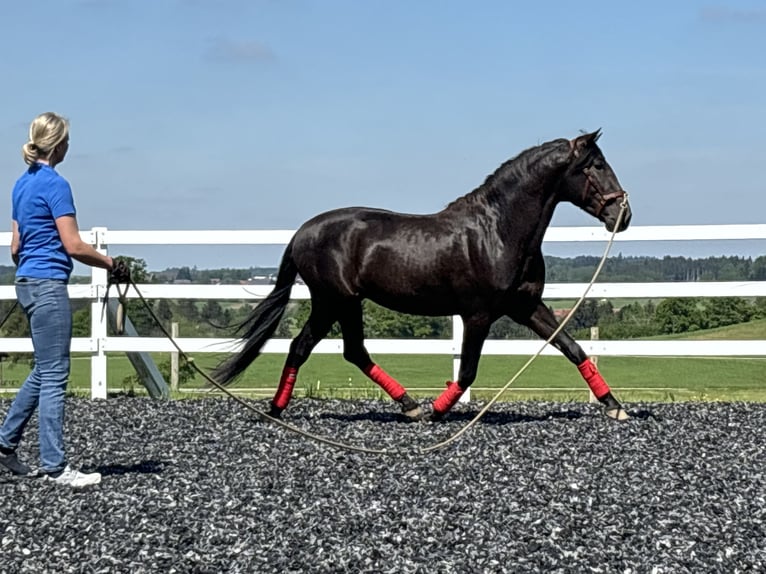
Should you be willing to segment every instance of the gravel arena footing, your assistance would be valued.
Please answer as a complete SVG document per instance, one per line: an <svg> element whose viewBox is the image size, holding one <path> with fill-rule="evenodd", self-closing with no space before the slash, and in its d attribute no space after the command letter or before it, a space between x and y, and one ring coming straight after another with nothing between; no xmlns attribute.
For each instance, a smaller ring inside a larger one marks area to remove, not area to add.
<svg viewBox="0 0 766 574"><path fill-rule="evenodd" d="M605 418L595 405L580 403L512 402L495 404L478 424L445 449L421 455L418 450L446 439L468 423L485 403L462 403L441 423L403 423L393 402L295 399L283 418L301 428L342 442L390 450L394 455L359 454L322 445L265 422L236 402L226 399L155 401L146 398L118 397L103 401L67 398L66 435L71 464L103 473L102 484L77 490L0 471L0 573L83 572L242 573L435 573L554 572L635 573L766 572L766 405L741 403L628 404L633 419L621 424ZM38 460L36 418L30 425L19 455L30 464ZM251 401L254 407L265 411L267 401ZM2 399L0 415L8 411L9 399Z"/></svg>

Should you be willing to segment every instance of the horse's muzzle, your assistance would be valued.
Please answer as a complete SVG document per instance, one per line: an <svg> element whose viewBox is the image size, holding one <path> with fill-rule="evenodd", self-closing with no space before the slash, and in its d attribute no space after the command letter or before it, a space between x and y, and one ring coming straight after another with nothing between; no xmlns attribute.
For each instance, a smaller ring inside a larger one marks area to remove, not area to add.
<svg viewBox="0 0 766 574"><path fill-rule="evenodd" d="M606 228L609 232L614 232L617 222L624 203L624 211L620 220L617 232L621 232L629 227L632 216L632 212L627 201L627 195L617 198L613 198L605 204L601 212L602 220L605 224Z"/></svg>

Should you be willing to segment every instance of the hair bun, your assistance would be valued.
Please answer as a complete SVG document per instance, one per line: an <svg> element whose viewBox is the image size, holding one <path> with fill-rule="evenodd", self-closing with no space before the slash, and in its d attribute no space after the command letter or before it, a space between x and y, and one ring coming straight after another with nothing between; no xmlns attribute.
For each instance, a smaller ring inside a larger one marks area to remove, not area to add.
<svg viewBox="0 0 766 574"><path fill-rule="evenodd" d="M49 159L60 143L64 141L68 134L69 125L66 119L51 112L46 112L36 117L30 125L29 130L28 141L22 146L22 153L25 161L29 166L41 159ZM61 161L62 157L56 160ZM60 150L65 153L64 149Z"/></svg>

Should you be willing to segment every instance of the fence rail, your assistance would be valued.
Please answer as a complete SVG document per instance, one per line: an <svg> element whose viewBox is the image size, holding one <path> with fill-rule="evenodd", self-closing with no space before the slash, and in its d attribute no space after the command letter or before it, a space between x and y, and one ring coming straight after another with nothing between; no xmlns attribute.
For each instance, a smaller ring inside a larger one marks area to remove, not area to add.
<svg viewBox="0 0 766 574"><path fill-rule="evenodd" d="M102 312L107 276L104 270L93 268L90 284L69 285L70 298L91 300L91 336L73 338L71 351L91 354L91 397L107 398L107 352L170 352L175 350L168 339L152 337L116 337L107 335L107 320ZM286 245L295 231L289 230L113 230L97 227L80 233L84 240L103 253L113 246L121 245ZM580 341L588 355L613 356L766 356L766 341L614 341ZM766 297L766 281L722 282L595 283L588 294L588 298L742 297ZM615 243L654 241L766 240L766 224L734 225L635 226L616 236ZM271 291L270 285L170 285L145 284L137 286L146 299L216 299L259 300ZM463 323L454 316L452 338L441 340L394 340L372 339L366 342L373 354L435 354L452 356L456 378ZM548 229L544 239L545 243L566 242L607 242L611 235L600 227L553 227ZM178 337L175 341L188 353L219 353L236 351L241 343L235 339ZM542 342L526 340L486 341L483 353L489 355L531 355L538 351ZM575 299L584 292L587 285L583 283L548 283L543 294L546 299ZM29 338L0 338L0 352L32 352ZM316 353L342 353L342 341L325 339L316 347ZM290 340L273 339L264 346L264 353L286 353ZM16 297L13 285L0 286L0 300L12 300ZM307 299L309 294L305 286L295 285L290 296L294 299ZM0 234L0 245L9 246L12 234L4 232ZM555 355L559 352L548 346L542 354ZM136 293L130 289L127 297L137 297Z"/></svg>

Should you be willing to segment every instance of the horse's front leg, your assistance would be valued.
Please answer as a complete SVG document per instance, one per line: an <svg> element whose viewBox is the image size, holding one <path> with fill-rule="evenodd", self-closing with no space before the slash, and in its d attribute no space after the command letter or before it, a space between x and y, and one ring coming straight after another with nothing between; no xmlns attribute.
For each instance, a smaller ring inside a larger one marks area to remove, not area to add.
<svg viewBox="0 0 766 574"><path fill-rule="evenodd" d="M441 420L446 413L450 410L476 378L480 356L483 344L489 332L491 320L484 314L462 319L464 323L464 335L462 343L460 368L457 382L447 381L447 387L433 403L433 410L430 418L434 421Z"/></svg>
<svg viewBox="0 0 766 574"><path fill-rule="evenodd" d="M565 330L561 330L551 342L565 357L575 364L594 395L604 406L606 415L617 420L625 420L630 418L620 403L613 395L608 385L599 372L596 366L588 357L582 348ZM549 308L539 301L527 317L511 314L512 319L530 328L543 339L547 340L559 326L555 317Z"/></svg>

